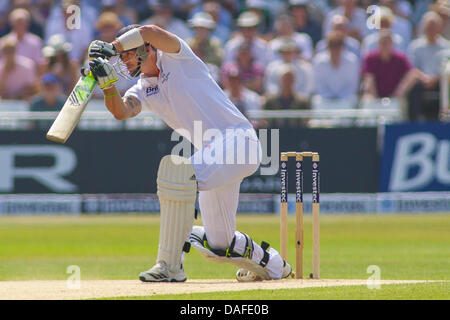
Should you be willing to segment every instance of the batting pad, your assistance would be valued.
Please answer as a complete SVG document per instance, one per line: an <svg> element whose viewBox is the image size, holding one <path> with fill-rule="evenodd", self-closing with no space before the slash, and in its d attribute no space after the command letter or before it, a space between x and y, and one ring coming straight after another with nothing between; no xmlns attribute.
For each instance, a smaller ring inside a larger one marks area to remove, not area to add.
<svg viewBox="0 0 450 320"><path fill-rule="evenodd" d="M157 176L157 194L159 198L160 206L160 231L157 261L165 261L171 267L175 267L181 263L181 259L183 246L191 231L194 219L195 211L194 207L197 193L197 185L194 168L190 161L186 158L174 155L164 156L160 163Z"/></svg>
<svg viewBox="0 0 450 320"><path fill-rule="evenodd" d="M236 266L243 269L248 270L255 273L259 276L264 280L270 280L271 278L268 273L267 270L260 265L256 262L250 259L242 257L232 257L220 256L216 254L204 246L203 242L205 238L204 228L199 226L193 226L191 234L189 240L192 246L198 250L200 254L210 261L218 263L228 263Z"/></svg>

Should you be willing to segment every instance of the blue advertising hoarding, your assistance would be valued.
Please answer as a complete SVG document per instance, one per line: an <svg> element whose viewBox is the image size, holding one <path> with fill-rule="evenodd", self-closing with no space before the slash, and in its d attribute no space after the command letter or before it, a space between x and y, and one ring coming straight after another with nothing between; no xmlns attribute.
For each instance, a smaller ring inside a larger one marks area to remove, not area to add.
<svg viewBox="0 0 450 320"><path fill-rule="evenodd" d="M427 191L450 191L450 124L435 122L437 123L411 123L390 125L386 127L384 138L384 144L380 172L380 181L379 192L386 192Z"/></svg>

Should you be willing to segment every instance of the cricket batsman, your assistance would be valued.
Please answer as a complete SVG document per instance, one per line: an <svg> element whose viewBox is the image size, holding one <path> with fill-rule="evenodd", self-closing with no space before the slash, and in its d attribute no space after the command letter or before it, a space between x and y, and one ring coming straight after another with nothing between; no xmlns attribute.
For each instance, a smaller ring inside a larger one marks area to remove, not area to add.
<svg viewBox="0 0 450 320"><path fill-rule="evenodd" d="M215 262L233 264L239 268L236 274L237 281L255 281L286 278L293 272L291 266L281 258L280 254L266 242L259 244L252 240L250 236L236 230L236 215L241 181L258 169L262 154L260 142L251 124L229 99L213 79L204 63L195 55L186 42L175 35L154 25L131 25L121 29L113 43L93 41L89 48L90 68L103 92L106 107L117 119L123 120L136 116L145 107L157 115L169 126L194 145L196 152L190 157L171 155L163 157L160 163L157 176L157 187L161 210L159 243L156 264L148 270L140 273L140 280L146 282L182 282L186 280L183 264L184 254L192 246L208 259ZM115 87L120 69L109 58L118 57L119 64L126 66L127 75L140 78L122 97ZM203 226L193 226L197 196ZM211 136L207 142L200 138L208 132L222 133ZM224 161L206 161L212 157L217 159L219 154ZM235 160L245 154L245 162Z"/></svg>

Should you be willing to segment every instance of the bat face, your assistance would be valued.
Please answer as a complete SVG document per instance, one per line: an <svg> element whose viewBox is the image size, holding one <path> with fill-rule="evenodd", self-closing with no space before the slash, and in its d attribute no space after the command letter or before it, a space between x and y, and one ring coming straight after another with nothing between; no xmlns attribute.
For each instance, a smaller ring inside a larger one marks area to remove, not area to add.
<svg viewBox="0 0 450 320"><path fill-rule="evenodd" d="M79 78L80 79L69 96L68 99L73 106L80 107L85 106L90 99L90 97L95 88L95 86L97 83L95 79L91 76L87 76Z"/></svg>
<svg viewBox="0 0 450 320"><path fill-rule="evenodd" d="M75 86L48 132L47 133L46 138L49 140L60 143L65 143L70 136L80 119L82 114L86 107L92 95L97 84L97 82L91 74L81 77Z"/></svg>

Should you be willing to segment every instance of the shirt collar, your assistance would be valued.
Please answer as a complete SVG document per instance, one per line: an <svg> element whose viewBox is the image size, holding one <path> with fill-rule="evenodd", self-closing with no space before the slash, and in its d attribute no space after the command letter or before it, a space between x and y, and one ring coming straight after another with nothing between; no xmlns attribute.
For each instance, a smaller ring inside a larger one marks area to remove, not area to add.
<svg viewBox="0 0 450 320"><path fill-rule="evenodd" d="M156 63L157 69L157 76L155 77L145 77L141 72L140 77L141 80L149 83L156 84L159 78L160 73L161 69L161 65L160 58L162 55L162 51L158 50L157 51L157 59Z"/></svg>

